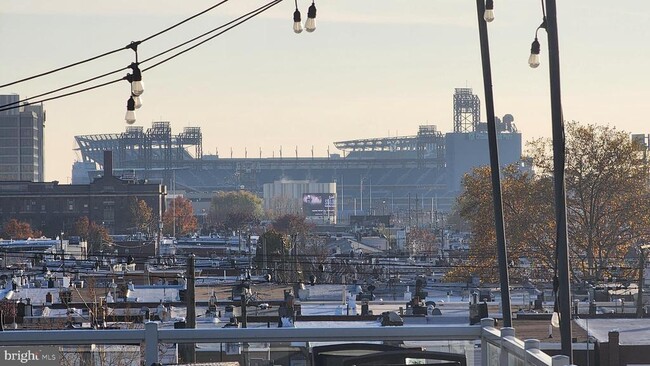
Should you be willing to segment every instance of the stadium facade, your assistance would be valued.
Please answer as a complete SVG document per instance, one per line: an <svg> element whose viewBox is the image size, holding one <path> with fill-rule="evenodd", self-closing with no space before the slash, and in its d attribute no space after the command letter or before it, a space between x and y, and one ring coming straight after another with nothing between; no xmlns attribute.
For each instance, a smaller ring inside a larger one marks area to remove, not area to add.
<svg viewBox="0 0 650 366"><path fill-rule="evenodd" d="M454 132L444 134L434 125L421 125L416 135L334 142L337 148L345 152L343 157L335 153L325 157L224 158L202 154L202 134L199 127L188 127L174 136L169 122L156 122L146 131L141 127L128 127L124 133L75 136L82 161L75 163L72 175L76 180L72 184L82 184L101 174L103 152L108 149L114 151L114 172L127 178L161 182L171 187L173 178L175 189L190 192L210 192L224 190L246 189L263 195L263 185L283 180L296 180L323 183L336 183L338 217L344 220L352 214L402 214L412 216L414 212L433 218L439 212L448 212L460 190L462 176L474 167L489 164L486 123L480 121L480 101L470 88L458 88L454 95ZM510 114L496 119L499 134L500 163L504 165L518 162L521 156L522 140Z"/></svg>

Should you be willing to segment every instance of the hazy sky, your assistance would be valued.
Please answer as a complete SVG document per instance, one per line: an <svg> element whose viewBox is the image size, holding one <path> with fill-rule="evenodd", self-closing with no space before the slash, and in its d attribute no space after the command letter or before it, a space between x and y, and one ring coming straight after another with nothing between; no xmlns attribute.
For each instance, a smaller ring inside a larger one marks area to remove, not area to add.
<svg viewBox="0 0 650 366"><path fill-rule="evenodd" d="M247 147L249 157L278 155L282 145L284 156L294 156L296 144L300 156L309 156L313 144L315 155L325 156L328 146L334 154L333 142L350 139L415 134L419 124L435 124L443 133L452 130L452 97L455 87L471 87L483 99L475 0L318 0L317 30L313 33L292 33L293 1L286 0L268 12L163 65L143 74L146 88L136 124L148 128L153 121L171 121L174 134L189 126L202 127L204 154L218 152L223 157L243 157ZM650 0L559 0L558 9L564 119L611 125L629 132L646 133L650 106L648 61L650 57ZM3 0L0 6L0 84L22 78L124 46L131 41L142 39L214 4L216 0L175 1ZM495 0L496 20L489 25L496 115L512 114L525 140L550 135L550 118L547 37L541 30L542 66L531 70L526 63L535 31L542 18L540 0ZM75 134L122 133L129 87L126 81L100 89L46 103L46 180L70 181ZM212 12L139 46L141 60L266 3L258 0L232 0ZM1 94L14 93L27 97L126 66L135 58L128 50L76 68L0 90ZM310 2L302 0L298 2L304 21ZM105 80L126 75L126 70Z"/></svg>

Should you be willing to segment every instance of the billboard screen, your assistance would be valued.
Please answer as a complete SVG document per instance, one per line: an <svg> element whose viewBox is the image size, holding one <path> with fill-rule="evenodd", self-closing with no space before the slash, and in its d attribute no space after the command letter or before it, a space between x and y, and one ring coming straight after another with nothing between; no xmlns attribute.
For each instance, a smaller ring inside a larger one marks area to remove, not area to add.
<svg viewBox="0 0 650 366"><path fill-rule="evenodd" d="M336 193L305 193L303 195L302 202L303 212L306 216L319 217L328 217L336 215Z"/></svg>

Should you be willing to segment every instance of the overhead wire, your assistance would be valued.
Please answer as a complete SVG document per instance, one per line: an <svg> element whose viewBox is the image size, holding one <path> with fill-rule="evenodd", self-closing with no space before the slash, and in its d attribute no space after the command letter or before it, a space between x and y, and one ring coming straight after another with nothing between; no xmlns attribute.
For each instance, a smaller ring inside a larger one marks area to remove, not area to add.
<svg viewBox="0 0 650 366"><path fill-rule="evenodd" d="M280 3L283 0L275 0L249 13L246 18L214 35L188 48L173 55L146 68L142 69L142 72L148 71L177 57L205 43L226 32L239 25L244 23L258 15Z"/></svg>
<svg viewBox="0 0 650 366"><path fill-rule="evenodd" d="M4 84L0 85L0 89L6 87L45 76L76 66L102 58L127 49L132 49L138 45L150 40L175 28L199 16L204 14L229 1L230 0L222 0L222 1L173 25L149 36L139 41L132 42L125 46L79 61L51 70Z"/></svg>
<svg viewBox="0 0 650 366"><path fill-rule="evenodd" d="M138 63L141 64L145 63L197 40L225 27L227 28L216 34L147 68L143 69L142 72L149 70L173 59L203 44L228 31L242 24L278 4L283 0L274 0L262 6L218 27L148 58ZM34 101L31 100L77 86L93 81L130 68L131 67L127 66L104 74L62 87L51 91L26 98L0 106L0 112L18 108L24 103L29 104L37 104L77 94L106 86L126 79L124 78L116 79L105 83L56 96ZM181 24L182 22L174 26L167 29L166 31ZM229 0L223 0L219 5L227 1ZM144 40L152 39L150 36ZM190 17L184 21L190 20Z"/></svg>
<svg viewBox="0 0 650 366"><path fill-rule="evenodd" d="M232 24L233 23L240 20L245 17L270 5L274 1L258 8L228 22L222 25L204 33L189 40L181 43L173 47L159 53L146 59L141 61L140 64L145 63L149 61L165 54L181 47L199 39L205 36L221 29Z"/></svg>

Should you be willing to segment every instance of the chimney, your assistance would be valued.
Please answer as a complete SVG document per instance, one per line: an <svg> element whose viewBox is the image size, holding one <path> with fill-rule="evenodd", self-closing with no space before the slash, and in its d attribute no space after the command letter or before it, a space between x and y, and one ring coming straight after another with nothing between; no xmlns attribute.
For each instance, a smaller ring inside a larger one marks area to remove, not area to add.
<svg viewBox="0 0 650 366"><path fill-rule="evenodd" d="M104 172L104 177L111 177L113 174L113 170L112 151L110 150L105 150L104 153L104 160L103 158L104 164L103 163Z"/></svg>

